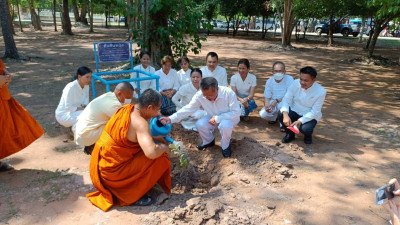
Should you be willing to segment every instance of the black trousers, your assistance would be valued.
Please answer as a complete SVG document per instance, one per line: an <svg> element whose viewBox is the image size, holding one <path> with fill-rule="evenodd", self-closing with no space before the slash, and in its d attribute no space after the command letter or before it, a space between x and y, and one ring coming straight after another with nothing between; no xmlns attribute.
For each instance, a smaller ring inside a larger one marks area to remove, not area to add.
<svg viewBox="0 0 400 225"><path fill-rule="evenodd" d="M307 122L303 124L299 127L300 132L304 134L305 135L312 135L314 129L317 123L318 122L314 119L312 120ZM289 107L289 112L288 114L292 122L296 121L303 116L298 114L294 111L292 111ZM288 134L294 134L291 130L287 129L287 128L283 123L283 115L279 110L278 115L278 119L285 129Z"/></svg>

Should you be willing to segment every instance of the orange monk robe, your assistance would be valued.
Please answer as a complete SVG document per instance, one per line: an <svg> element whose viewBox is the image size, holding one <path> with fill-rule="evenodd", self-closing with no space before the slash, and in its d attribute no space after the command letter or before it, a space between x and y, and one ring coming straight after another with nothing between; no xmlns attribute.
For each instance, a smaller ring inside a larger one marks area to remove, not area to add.
<svg viewBox="0 0 400 225"><path fill-rule="evenodd" d="M156 159L150 159L146 157L139 144L131 142L126 138L130 124L131 114L135 106L132 103L122 107L114 114L106 125L99 140L97 141L91 156L90 167L90 174L93 184L97 191L86 194L87 198L96 206L104 211L108 211L113 205L120 206L125 206L133 204L145 194L157 183L160 185L167 194L171 194L171 163L166 153Z"/></svg>
<svg viewBox="0 0 400 225"><path fill-rule="evenodd" d="M7 86L3 86L0 90L0 159L4 158L23 149L37 139L43 135L44 131L36 120L30 115L28 111L13 98L11 97ZM0 59L0 75L4 75L5 66Z"/></svg>

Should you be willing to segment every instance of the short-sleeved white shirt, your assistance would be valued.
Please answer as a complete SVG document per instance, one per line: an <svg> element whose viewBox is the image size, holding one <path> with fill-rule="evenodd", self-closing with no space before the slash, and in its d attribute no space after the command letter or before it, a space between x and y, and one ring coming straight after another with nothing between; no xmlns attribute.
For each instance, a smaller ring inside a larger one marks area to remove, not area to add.
<svg viewBox="0 0 400 225"><path fill-rule="evenodd" d="M150 88L156 90L156 80L154 79L150 80L146 80L140 81L140 89L141 93L145 90ZM138 70L147 72L153 74L155 74L155 70L152 66L148 66L145 70L141 64L134 67L134 70ZM130 77L133 78L137 78L137 72L133 72ZM133 81L135 82L131 82L132 86L135 88L137 88L137 82ZM148 77L147 75L141 74L139 72L139 77Z"/></svg>
<svg viewBox="0 0 400 225"><path fill-rule="evenodd" d="M180 87L176 94L172 97L172 100L177 107L177 111L178 110L186 105L191 101L193 97L199 90L197 90L191 82Z"/></svg>
<svg viewBox="0 0 400 225"><path fill-rule="evenodd" d="M272 77L267 80L265 87L264 96L265 98L274 99L278 99L283 98L293 81L294 80L292 76L288 75L285 74L281 82L277 83L275 79Z"/></svg>
<svg viewBox="0 0 400 225"><path fill-rule="evenodd" d="M186 72L182 69L177 72L179 79L179 85L182 86L188 83L191 83L191 79L190 75L191 73L191 69L188 69Z"/></svg>
<svg viewBox="0 0 400 225"><path fill-rule="evenodd" d="M230 84L231 86L236 88L238 96L242 98L242 97L246 97L249 96L251 87L255 87L257 82L256 81L256 76L250 73L248 73L244 81L239 74L239 72L231 77L231 82Z"/></svg>
<svg viewBox="0 0 400 225"><path fill-rule="evenodd" d="M217 66L214 71L211 72L206 65L205 67L201 68L202 74L202 78L210 77L214 77L217 81L219 86L223 86L227 87L228 85L227 78L227 74L226 69L220 66Z"/></svg>
<svg viewBox="0 0 400 225"><path fill-rule="evenodd" d="M160 77L159 82L159 90L160 92L165 90L172 89L178 90L180 86L179 83L179 79L176 70L172 69L171 68L168 74L165 74L162 69L160 69L156 71L155 74L156 75Z"/></svg>

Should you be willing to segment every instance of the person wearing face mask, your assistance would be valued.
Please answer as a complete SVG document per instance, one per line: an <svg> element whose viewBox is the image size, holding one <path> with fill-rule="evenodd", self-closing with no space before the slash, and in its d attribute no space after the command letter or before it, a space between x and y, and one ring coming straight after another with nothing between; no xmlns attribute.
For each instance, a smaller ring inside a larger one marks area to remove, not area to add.
<svg viewBox="0 0 400 225"><path fill-rule="evenodd" d="M233 129L240 121L241 110L235 94L232 89L222 86L218 86L218 83L216 79L212 77L206 77L201 80L200 85L201 91L198 91L193 97L189 104L185 106L169 117L164 117L159 120L164 124L169 123L177 123L193 114L202 107L207 114L196 122L196 127L202 140L202 144L196 147L201 150L215 145L215 139L212 132L217 128L219 129L221 136L221 144L222 154L224 158L229 158L231 154L230 140Z"/></svg>
<svg viewBox="0 0 400 225"><path fill-rule="evenodd" d="M200 69L196 68L194 68L191 72L190 76L191 80L191 83L184 84L184 85L180 87L177 93L173 96L172 100L177 107L177 111L178 110L186 105L191 101L193 97L200 89L200 82L202 78L202 73ZM203 110L199 109L192 115L190 115L188 119L184 120L181 121L182 126L186 129L190 130L194 130L197 131L197 129L195 125L197 120L205 116L206 112Z"/></svg>
<svg viewBox="0 0 400 225"><path fill-rule="evenodd" d="M89 85L91 82L92 75L92 71L88 67L82 66L77 70L77 74L72 82L68 83L64 89L58 106L55 112L55 115L57 122L65 127L71 127L71 131L74 132L76 122L78 117L89 102Z"/></svg>
<svg viewBox="0 0 400 225"><path fill-rule="evenodd" d="M76 124L76 128L74 134L75 143L81 146L85 146L83 151L87 154L90 155L93 149L95 143L99 138L106 124L115 112L122 106L130 103L133 96L133 87L130 83L126 82L121 82L115 88L114 92L109 92L102 95L91 101L79 116Z"/></svg>
<svg viewBox="0 0 400 225"><path fill-rule="evenodd" d="M321 111L326 95L326 90L318 83L316 81L317 71L313 68L308 66L300 69L300 79L296 79L289 88L283 99L281 108L278 115L278 119L283 125L286 130L286 136L282 139L282 143L288 143L295 139L295 134L290 128L296 127L299 131L304 134L304 144L312 144L312 134L317 122L321 119L322 115Z"/></svg>
<svg viewBox="0 0 400 225"><path fill-rule="evenodd" d="M266 81L264 93L264 106L259 113L261 118L265 119L269 121L268 123L272 124L276 123L278 112L282 105L282 100L288 89L292 83L294 79L290 75L286 75L285 64L282 62L278 61L273 64L272 71L273 76ZM280 123L281 133L286 131Z"/></svg>

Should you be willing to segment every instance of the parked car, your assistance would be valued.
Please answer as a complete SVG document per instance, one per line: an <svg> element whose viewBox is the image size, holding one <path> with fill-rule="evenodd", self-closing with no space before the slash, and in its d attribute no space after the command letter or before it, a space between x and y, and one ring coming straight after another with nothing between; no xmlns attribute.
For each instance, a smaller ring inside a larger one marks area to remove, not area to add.
<svg viewBox="0 0 400 225"><path fill-rule="evenodd" d="M353 33L353 30L350 24L342 24L342 23L335 27L333 33L341 33L344 37L348 37L348 35ZM315 29L317 34L320 35L323 33L329 34L329 26L330 26L329 22L327 23L323 23L317 24ZM357 34L356 37L358 34L357 32Z"/></svg>
<svg viewBox="0 0 400 225"><path fill-rule="evenodd" d="M220 28L227 28L228 27L228 23L225 21L221 23L219 27ZM229 24L229 27L232 28L233 28L233 24L232 20Z"/></svg>
<svg viewBox="0 0 400 225"><path fill-rule="evenodd" d="M268 19L267 18L264 22L264 28L267 30L274 30L275 28L275 26L273 22L273 18L272 20ZM256 29L261 29L262 27L262 19L256 19L255 28Z"/></svg>

